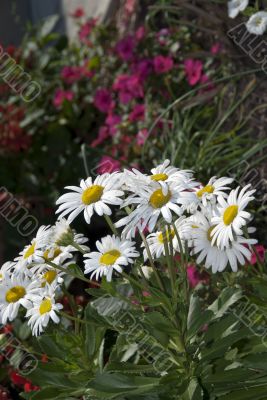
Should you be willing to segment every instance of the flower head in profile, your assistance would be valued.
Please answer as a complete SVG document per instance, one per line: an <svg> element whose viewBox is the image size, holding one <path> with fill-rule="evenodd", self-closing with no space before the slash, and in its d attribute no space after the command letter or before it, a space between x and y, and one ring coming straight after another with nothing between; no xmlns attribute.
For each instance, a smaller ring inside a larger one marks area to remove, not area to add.
<svg viewBox="0 0 267 400"><path fill-rule="evenodd" d="M85 262L85 274L91 273L91 279L95 276L97 281L99 277L106 276L107 281L111 281L113 272L114 270L120 273L122 272L124 267L134 262L134 258L138 257L139 253L136 251L134 242L126 240L122 240L114 235L112 236L109 235L96 242L96 246L98 251L85 254L84 258L88 258Z"/></svg>
<svg viewBox="0 0 267 400"><path fill-rule="evenodd" d="M50 226L41 226L38 230L36 236L29 245L24 248L22 252L19 253L19 257L15 258L15 259L22 268L32 263L43 263L43 251L49 242L52 232Z"/></svg>
<svg viewBox="0 0 267 400"><path fill-rule="evenodd" d="M263 11L260 11L251 16L246 24L247 29L249 32L249 33L257 35L263 35L267 28L267 12Z"/></svg>
<svg viewBox="0 0 267 400"><path fill-rule="evenodd" d="M215 204L218 196L220 196L227 197L227 193L224 192L230 190L230 189L227 185L231 184L234 180L232 178L222 177L223 178L212 177L204 187L202 184L202 186L196 189L195 188L196 199L200 202L205 206L210 202L210 203Z"/></svg>
<svg viewBox="0 0 267 400"><path fill-rule="evenodd" d="M31 328L33 336L37 336L41 334L47 326L50 320L57 324L60 320L57 314L63 307L63 305L56 302L55 298L56 284L48 285L45 288L33 301L32 307L28 310L26 314L26 318L28 318L28 324Z"/></svg>
<svg viewBox="0 0 267 400"><path fill-rule="evenodd" d="M228 1L228 14L230 18L234 18L241 12L245 10L249 3L249 0L230 0L232 1Z"/></svg>
<svg viewBox="0 0 267 400"><path fill-rule="evenodd" d="M65 187L71 191L61 196L56 203L59 207L56 213L60 214L59 218L62 218L69 214L67 219L70 224L82 211L87 224L90 223L92 215L95 213L100 216L107 215L111 215L112 212L109 205L122 205L122 200L120 197L124 194L122 190L119 190L120 184L120 174L115 172L111 174L106 173L102 175L100 175L93 181L91 177L81 181L80 187L72 186Z"/></svg>

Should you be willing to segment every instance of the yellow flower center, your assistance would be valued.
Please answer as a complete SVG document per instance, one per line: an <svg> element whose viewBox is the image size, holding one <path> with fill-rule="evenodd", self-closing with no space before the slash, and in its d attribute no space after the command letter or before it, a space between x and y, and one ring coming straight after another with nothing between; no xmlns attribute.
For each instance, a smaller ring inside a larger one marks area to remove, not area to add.
<svg viewBox="0 0 267 400"><path fill-rule="evenodd" d="M160 174L155 174L150 176L151 180L156 181L164 181L168 179L168 175L167 175L163 173L158 173Z"/></svg>
<svg viewBox="0 0 267 400"><path fill-rule="evenodd" d="M150 199L149 201L153 208L155 208L155 209L163 207L164 205L168 203L171 198L171 194L170 190L167 194L168 195L164 195L162 189L157 189L159 190L154 191L150 197Z"/></svg>
<svg viewBox="0 0 267 400"><path fill-rule="evenodd" d="M48 298L47 298L43 300L40 305L39 310L40 314L42 315L46 313L51 311L52 307L52 303L50 299Z"/></svg>
<svg viewBox="0 0 267 400"><path fill-rule="evenodd" d="M9 303L13 303L17 302L17 301L25 296L26 292L25 288L21 286L14 286L7 291L6 296L6 301Z"/></svg>
<svg viewBox="0 0 267 400"><path fill-rule="evenodd" d="M172 231L163 232L165 233L161 232L160 232L158 236L158 241L162 244L164 244L164 241L169 241L174 238L175 234L174 230L170 230Z"/></svg>
<svg viewBox="0 0 267 400"><path fill-rule="evenodd" d="M215 186L209 185L206 186L201 189L196 193L199 198L201 198L204 193L209 193L209 194L213 193L215 188L213 187Z"/></svg>
<svg viewBox="0 0 267 400"><path fill-rule="evenodd" d="M225 211L224 210L223 218L224 224L227 225L227 226L231 224L236 217L238 213L238 206L236 205L230 205L232 206L227 207Z"/></svg>
<svg viewBox="0 0 267 400"><path fill-rule="evenodd" d="M92 185L92 186L84 190L83 194L82 195L82 201L85 205L89 205L95 203L101 199L103 193L104 187L99 185Z"/></svg>
<svg viewBox="0 0 267 400"><path fill-rule="evenodd" d="M194 229L198 229L198 226L196 225L192 225L190 226Z"/></svg>
<svg viewBox="0 0 267 400"><path fill-rule="evenodd" d="M50 258L49 255L50 249L48 249L44 252L43 257L46 261L51 261L53 260L63 252L59 249L61 248L55 248L52 254L53 254Z"/></svg>
<svg viewBox="0 0 267 400"><path fill-rule="evenodd" d="M121 254L118 250L114 249L109 251L108 251L103 254L100 259L100 263L102 264L109 265L113 265L116 261L121 255Z"/></svg>
<svg viewBox="0 0 267 400"><path fill-rule="evenodd" d="M54 270L50 270L46 272L45 272L42 277L44 281L41 286L44 287L46 283L46 282L50 284L54 281L57 275L57 272Z"/></svg>
<svg viewBox="0 0 267 400"><path fill-rule="evenodd" d="M255 19L255 24L256 26L260 26L262 23L262 18L261 17L257 17L256 21Z"/></svg>
<svg viewBox="0 0 267 400"><path fill-rule="evenodd" d="M35 247L36 243L34 241L29 247L25 253L24 255L24 259L26 259L33 255L35 251Z"/></svg>

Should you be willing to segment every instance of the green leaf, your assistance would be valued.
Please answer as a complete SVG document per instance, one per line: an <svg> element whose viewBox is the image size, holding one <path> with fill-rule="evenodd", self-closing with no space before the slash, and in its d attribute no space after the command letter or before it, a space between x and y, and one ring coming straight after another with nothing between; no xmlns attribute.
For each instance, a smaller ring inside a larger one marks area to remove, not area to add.
<svg viewBox="0 0 267 400"><path fill-rule="evenodd" d="M197 295L196 294L192 294L190 299L190 303L187 322L187 339L191 339L193 336L197 334L200 328L201 328L211 320L214 315L213 311L211 310L206 310L203 312L201 311L201 307L199 299Z"/></svg>

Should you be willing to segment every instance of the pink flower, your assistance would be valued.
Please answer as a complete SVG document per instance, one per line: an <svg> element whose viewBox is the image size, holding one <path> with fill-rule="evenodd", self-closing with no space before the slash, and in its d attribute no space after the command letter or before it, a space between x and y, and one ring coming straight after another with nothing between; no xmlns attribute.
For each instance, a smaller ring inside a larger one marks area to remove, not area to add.
<svg viewBox="0 0 267 400"><path fill-rule="evenodd" d="M117 133L117 125L119 125L121 121L121 117L118 115L110 113L106 119L105 122L109 128L109 133L112 137L113 136Z"/></svg>
<svg viewBox="0 0 267 400"><path fill-rule="evenodd" d="M192 86L196 85L200 80L202 75L203 65L201 61L199 60L188 59L184 61L185 73L187 77L188 83Z"/></svg>
<svg viewBox="0 0 267 400"><path fill-rule="evenodd" d="M108 89L103 89L105 88L101 89L98 89L94 97L94 104L96 108L100 111L104 113L108 113L113 105L112 100L111 94Z"/></svg>
<svg viewBox="0 0 267 400"><path fill-rule="evenodd" d="M64 100L71 101L72 101L74 97L74 93L73 92L69 90L65 91L62 89L57 89L54 96L53 103L56 108L60 108L64 101Z"/></svg>
<svg viewBox="0 0 267 400"><path fill-rule="evenodd" d="M187 268L187 275L189 283L192 288L195 288L200 282L206 284L209 282L209 276L206 272L200 273L197 268L193 265L188 265Z"/></svg>
<svg viewBox="0 0 267 400"><path fill-rule="evenodd" d="M143 104L137 104L129 115L129 121L133 122L137 121L144 120L145 114L145 105Z"/></svg>
<svg viewBox="0 0 267 400"><path fill-rule="evenodd" d="M141 82L143 82L150 74L153 68L153 61L149 59L142 59L133 64L132 67L132 72L137 75L139 76Z"/></svg>
<svg viewBox="0 0 267 400"><path fill-rule="evenodd" d="M144 129L141 129L138 133L136 137L136 142L138 146L142 146L145 142L148 136L148 131L145 127Z"/></svg>
<svg viewBox="0 0 267 400"><path fill-rule="evenodd" d="M65 66L61 71L61 76L64 81L69 84L71 84L81 79L83 74L83 68L78 66Z"/></svg>
<svg viewBox="0 0 267 400"><path fill-rule="evenodd" d="M260 245L256 245L255 248L256 251L260 261L263 263L265 259L265 250L264 246ZM257 262L257 257L255 252L253 251L251 256L250 263L251 265L255 265Z"/></svg>
<svg viewBox="0 0 267 400"><path fill-rule="evenodd" d="M100 161L98 165L97 171L99 174L110 173L117 171L119 171L121 166L120 162L117 160L116 160L109 156L103 156Z"/></svg>
<svg viewBox="0 0 267 400"><path fill-rule="evenodd" d="M144 26L140 26L136 31L135 33L135 37L137 41L141 41L145 36L146 30L145 32L145 28Z"/></svg>
<svg viewBox="0 0 267 400"><path fill-rule="evenodd" d="M206 87L201 89L200 92L200 93L204 93L214 89L215 87L211 80L210 79L206 74L203 74L200 80L200 83L204 85L204 84L208 84L207 85Z"/></svg>
<svg viewBox="0 0 267 400"><path fill-rule="evenodd" d="M79 37L82 42L86 43L89 35L91 34L92 30L96 25L97 21L97 18L92 18L81 26L79 33Z"/></svg>
<svg viewBox="0 0 267 400"><path fill-rule="evenodd" d="M156 56L153 61L156 74L160 74L165 73L171 70L172 69L174 64L172 58L159 55L160 56Z"/></svg>
<svg viewBox="0 0 267 400"><path fill-rule="evenodd" d="M215 55L219 53L221 49L221 45L218 41L217 43L214 43L211 48L211 50L210 50L213 55Z"/></svg>
<svg viewBox="0 0 267 400"><path fill-rule="evenodd" d="M131 75L129 75L131 76L124 74L118 76L114 84L113 85L113 90L118 91L119 93L119 97L120 101L122 104L126 104L130 102L133 98L141 98L145 95L144 94L143 88L141 80L139 76L135 74Z"/></svg>
<svg viewBox="0 0 267 400"><path fill-rule="evenodd" d="M75 18L80 18L85 15L84 9L81 7L79 7L70 15Z"/></svg>
<svg viewBox="0 0 267 400"><path fill-rule="evenodd" d="M106 139L110 137L109 131L109 127L105 126L101 126L98 132L98 137L91 143L91 147L95 148L97 146L104 142Z"/></svg>
<svg viewBox="0 0 267 400"><path fill-rule="evenodd" d="M136 44L135 41L134 37L131 35L129 35L121 40L116 44L115 49L119 57L124 61L129 61L131 60L133 56L133 52Z"/></svg>

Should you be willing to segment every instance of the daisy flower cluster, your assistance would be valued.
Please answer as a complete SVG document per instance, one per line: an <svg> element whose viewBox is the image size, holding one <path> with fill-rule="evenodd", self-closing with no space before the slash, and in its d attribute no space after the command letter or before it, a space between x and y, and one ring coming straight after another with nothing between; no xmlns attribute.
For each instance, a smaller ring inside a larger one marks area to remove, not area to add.
<svg viewBox="0 0 267 400"><path fill-rule="evenodd" d="M75 233L70 227L66 219L62 219L53 226L41 226L38 230L34 239L21 251L19 255L14 261L5 263L0 270L0 322L4 324L15 319L17 316L21 307L26 309L26 317L34 335L40 334L48 324L50 318L56 323L60 322L57 313L62 309L62 305L56 302L56 296L67 272L67 267L72 259L77 248L83 251L87 251L88 247L83 244L88 241L83 235Z"/></svg>
<svg viewBox="0 0 267 400"><path fill-rule="evenodd" d="M104 279L111 281L114 275L128 277L132 268L139 268L138 275L149 277L145 272L148 261L153 268L166 265L166 257L174 258L182 253L186 253L198 264L204 266L214 272L222 272L229 266L234 272L251 258L252 247L257 241L248 236L256 229L248 226L253 218L247 210L249 204L254 198L254 191L249 186L232 188L233 179L226 177L219 178L213 177L204 185L195 180L192 171L179 169L171 165L169 160L165 160L162 164L153 168L148 175L135 169L99 175L94 180L90 177L81 181L80 186L66 186L68 191L57 200L58 221L53 227L40 227L35 237L14 260L3 265L0 274L0 314L3 324L16 318L20 308L26 309L26 317L34 335L41 334L51 318L57 324L62 305L56 302L57 294L68 272L68 266L74 258L74 252L79 251L84 255L84 274L95 280ZM87 224L93 224L95 216L103 217L113 233L96 241L93 252L85 245L87 239L70 228L70 223L81 214ZM111 216L117 207L116 223L112 222Z"/></svg>
<svg viewBox="0 0 267 400"><path fill-rule="evenodd" d="M247 30L252 34L258 35L262 35L266 30L267 26L267 12L265 11L259 11L250 16L250 17L246 24ZM249 5L249 0L230 0L232 1L228 1L228 14L230 18L236 18L239 13L245 11L246 9Z"/></svg>

